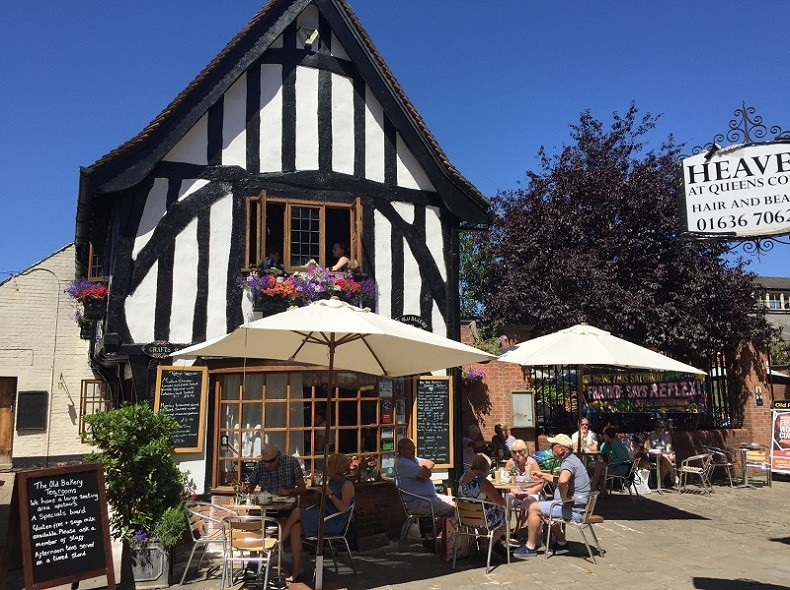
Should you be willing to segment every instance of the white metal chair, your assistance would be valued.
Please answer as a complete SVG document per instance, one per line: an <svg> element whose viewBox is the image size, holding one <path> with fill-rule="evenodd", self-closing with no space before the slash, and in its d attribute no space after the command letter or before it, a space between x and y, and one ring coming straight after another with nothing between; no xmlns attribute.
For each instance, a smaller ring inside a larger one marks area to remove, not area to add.
<svg viewBox="0 0 790 590"><path fill-rule="evenodd" d="M407 518L401 530L401 534L399 539L398 550L401 550L412 524L416 523L419 527L420 518L430 518L432 524L434 539L438 540L437 524L437 519L431 499L397 488L405 514ZM438 542L436 546L438 550Z"/></svg>
<svg viewBox="0 0 790 590"><path fill-rule="evenodd" d="M258 575L263 566L264 570L263 588L267 588L273 552L276 547L278 551L278 568L281 558L279 541L282 535L282 528L276 519L264 516L228 516L223 519L227 541L223 555L222 576L220 589L224 590L226 581L231 585L235 584L234 571L234 565L239 564L242 568L249 564L258 564Z"/></svg>
<svg viewBox="0 0 790 590"><path fill-rule="evenodd" d="M357 573L354 563L353 558L348 540L348 531L353 518L354 506L356 506L353 501L346 510L329 515L324 518L325 527L336 519L347 518L341 533L330 535L324 534L323 540L329 547L332 557L336 573L338 573L338 566L335 552L333 542L338 541L343 541L349 558L350 565L354 573ZM317 535L307 536L306 534L305 541L313 545L317 543L318 539Z"/></svg>
<svg viewBox="0 0 790 590"><path fill-rule="evenodd" d="M682 461L679 469L680 485L680 493L687 491L689 477L694 476L699 478L701 487L709 495L713 492L710 477L712 470L713 453L704 453L688 457Z"/></svg>
<svg viewBox="0 0 790 590"><path fill-rule="evenodd" d="M703 446L703 450L712 454L713 456L713 460L711 466L711 484L713 474L717 468L726 470L730 487L733 488L733 476L735 464L734 453L730 450L712 446Z"/></svg>
<svg viewBox="0 0 790 590"><path fill-rule="evenodd" d="M639 498L639 492L636 483L639 477L638 470L640 459L636 458L619 463L607 463L605 472L603 489L607 490L611 492L614 484L619 484L621 488L627 490L633 502L636 502ZM615 472L613 468L619 465L628 465L628 472L624 475L620 475Z"/></svg>
<svg viewBox="0 0 790 590"><path fill-rule="evenodd" d="M237 516L236 512L222 506L207 502L198 501L185 504L185 510L188 530L193 543L193 547L181 578L180 585L183 585L185 579L196 550L201 546L202 552L197 567L199 571L207 547L212 544L221 545L224 553L226 538L224 533L223 518L230 516Z"/></svg>
<svg viewBox="0 0 790 590"><path fill-rule="evenodd" d="M551 543L551 532L553 526L557 525L567 532L568 527L579 529L589 555L593 562L596 563L595 557L586 536L585 529L589 529L595 542L597 550L599 555L603 556L605 552L602 548L592 525L603 523L604 519L602 516L593 514L599 493L598 491L593 491L590 495L584 510L579 517L578 521L572 518L567 520L561 517L552 517L555 506L562 506L564 502L560 500L556 500L551 504L551 508L548 515L544 516L544 521L548 527L545 556L547 560L550 551ZM571 498L565 502L572 504L574 500Z"/></svg>
<svg viewBox="0 0 790 590"><path fill-rule="evenodd" d="M745 451L745 461L743 466L745 478L745 481L749 481L750 477L748 471L762 473L765 477L766 484L770 487L772 483L772 477L770 457L767 448L760 449L750 449Z"/></svg>
<svg viewBox="0 0 790 590"><path fill-rule="evenodd" d="M458 529L453 547L453 569L455 569L458 545L458 535L472 536L476 539L488 538L488 547L486 569L486 573L489 573L493 544L494 534L500 531L506 532L508 524L506 521L497 526L493 526L488 517L488 510L497 505L484 500L459 497L455 497L456 513L458 521ZM508 551L507 563L510 563L510 555Z"/></svg>

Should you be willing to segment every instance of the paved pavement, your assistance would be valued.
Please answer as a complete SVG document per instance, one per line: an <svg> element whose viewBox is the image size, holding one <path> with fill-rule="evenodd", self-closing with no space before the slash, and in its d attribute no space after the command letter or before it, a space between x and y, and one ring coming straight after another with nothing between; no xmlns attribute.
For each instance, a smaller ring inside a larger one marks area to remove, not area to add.
<svg viewBox="0 0 790 590"><path fill-rule="evenodd" d="M599 500L596 512L606 519L595 527L606 554L594 564L586 556L586 551L577 532L569 533L571 554L544 559L542 551L539 557L507 564L499 563L486 575L484 557L471 557L458 561L456 570L417 544L398 552L394 543L388 547L354 555L358 574L341 564L339 575L335 575L328 557L324 588L422 590L461 590L499 587L551 589L559 588L652 590L656 589L747 590L776 590L790 587L790 480L775 480L772 488L738 489L717 485L712 496L690 493L651 494L635 504L625 495L617 494ZM205 560L199 572L190 574L183 588L187 590L213 590L219 588L217 555ZM190 547L179 549L175 574L179 580ZM12 580L11 590L22 587ZM292 588L308 588L295 583ZM83 582L79 588L89 587Z"/></svg>

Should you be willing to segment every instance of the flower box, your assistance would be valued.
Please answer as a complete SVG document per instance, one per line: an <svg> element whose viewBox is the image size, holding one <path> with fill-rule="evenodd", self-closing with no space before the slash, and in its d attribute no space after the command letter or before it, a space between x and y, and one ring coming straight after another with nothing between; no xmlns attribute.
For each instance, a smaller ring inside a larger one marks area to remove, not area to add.
<svg viewBox="0 0 790 590"><path fill-rule="evenodd" d="M105 300L90 297L82 299L84 311L84 317L93 320L100 319L104 316L105 310Z"/></svg>
<svg viewBox="0 0 790 590"><path fill-rule="evenodd" d="M80 338L84 340L90 340L93 335L93 321L83 322L79 323L80 331Z"/></svg>
<svg viewBox="0 0 790 590"><path fill-rule="evenodd" d="M265 317L286 311L289 307L289 304L287 300L280 297L274 297L264 294L257 290L253 291L253 310L255 311L262 312L263 316Z"/></svg>

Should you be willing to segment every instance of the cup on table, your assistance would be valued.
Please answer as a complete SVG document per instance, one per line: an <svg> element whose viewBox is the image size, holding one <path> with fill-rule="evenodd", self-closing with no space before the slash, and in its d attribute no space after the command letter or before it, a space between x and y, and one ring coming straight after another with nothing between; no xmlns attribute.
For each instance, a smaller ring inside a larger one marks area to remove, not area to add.
<svg viewBox="0 0 790 590"><path fill-rule="evenodd" d="M526 475L517 474L516 476L515 474L515 482L518 483L524 483L526 480Z"/></svg>

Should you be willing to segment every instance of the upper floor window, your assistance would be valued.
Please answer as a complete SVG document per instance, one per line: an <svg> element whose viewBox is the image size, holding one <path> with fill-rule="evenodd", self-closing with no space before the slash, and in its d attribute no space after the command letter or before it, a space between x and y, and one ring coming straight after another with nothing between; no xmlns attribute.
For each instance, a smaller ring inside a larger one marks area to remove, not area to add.
<svg viewBox="0 0 790 590"><path fill-rule="evenodd" d="M336 262L333 246L338 243L344 248L349 259L356 263L362 260L361 241L361 225L362 207L359 197L351 204L278 199L268 197L264 190L260 195L247 198L247 237L245 257L245 270L252 270L258 267L265 258L274 252L278 252L287 272L304 269L311 260L325 267L332 267Z"/></svg>

